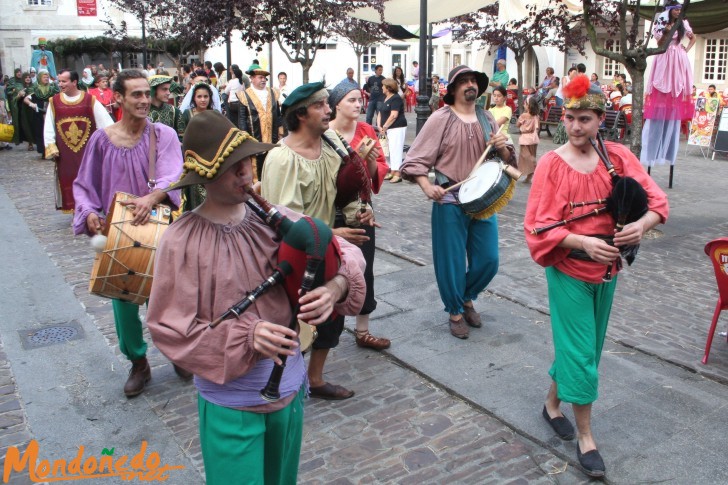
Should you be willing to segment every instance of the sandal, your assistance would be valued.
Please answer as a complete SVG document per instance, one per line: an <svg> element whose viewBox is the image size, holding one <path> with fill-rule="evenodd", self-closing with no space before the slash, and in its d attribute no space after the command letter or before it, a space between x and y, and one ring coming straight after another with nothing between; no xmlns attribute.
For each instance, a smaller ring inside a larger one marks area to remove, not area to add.
<svg viewBox="0 0 728 485"><path fill-rule="evenodd" d="M390 183L395 184L393 183L398 183L402 181L402 178L399 176L393 176L390 181Z"/></svg>
<svg viewBox="0 0 728 485"><path fill-rule="evenodd" d="M348 399L354 396L355 392L338 385L334 385L329 383L326 383L321 386L313 387L309 387L309 397L327 400L343 400Z"/></svg>
<svg viewBox="0 0 728 485"><path fill-rule="evenodd" d="M376 337L372 335L368 331L361 331L355 330L355 336L356 344L360 347L367 348L371 348L375 350L381 350L389 348L392 342L389 339Z"/></svg>
<svg viewBox="0 0 728 485"><path fill-rule="evenodd" d="M393 176L392 172L388 172L384 177L384 180L389 180L393 178Z"/></svg>

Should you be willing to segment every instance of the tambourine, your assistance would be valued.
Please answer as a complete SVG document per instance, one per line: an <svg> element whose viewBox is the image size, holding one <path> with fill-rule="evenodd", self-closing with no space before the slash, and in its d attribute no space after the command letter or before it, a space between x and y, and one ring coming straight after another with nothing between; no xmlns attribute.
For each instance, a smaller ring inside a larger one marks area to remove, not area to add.
<svg viewBox="0 0 728 485"><path fill-rule="evenodd" d="M355 149L359 155L362 159L366 160L370 153L376 146L376 140L373 139L365 135L360 141L359 145Z"/></svg>

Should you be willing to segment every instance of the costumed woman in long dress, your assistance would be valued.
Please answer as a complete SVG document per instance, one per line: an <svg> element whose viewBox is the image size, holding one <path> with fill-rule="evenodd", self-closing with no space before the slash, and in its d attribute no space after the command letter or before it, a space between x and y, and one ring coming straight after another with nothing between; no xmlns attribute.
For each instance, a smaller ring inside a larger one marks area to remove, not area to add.
<svg viewBox="0 0 728 485"><path fill-rule="evenodd" d="M18 107L18 124L15 128L20 130L20 142L24 141L28 141L28 151L33 151L36 140L32 123L35 112L24 102L26 97L32 92L33 85L30 73L26 72L22 76L22 88L18 93L15 102Z"/></svg>
<svg viewBox="0 0 728 485"><path fill-rule="evenodd" d="M363 104L362 96L358 85L344 80L333 89L329 97L329 104L332 109L330 127L342 136L351 146L356 148L364 137L369 137L376 143L366 160L370 166L372 159L376 160L376 172L371 174L373 193L378 193L389 168L384 156L375 131L371 125L358 120ZM390 347L390 340L374 336L369 333L369 316L376 308L377 302L374 296L374 279L373 268L375 252L375 223L369 224L358 223L357 217L349 217L359 211L359 202L355 201L342 211L337 209L335 228L345 228L348 235L338 234L351 242L358 245L361 250L367 264L364 274L366 285L366 297L364 305L356 319L355 338L358 346L381 350ZM355 208L353 212L346 210L351 207ZM353 238L348 238L349 233Z"/></svg>
<svg viewBox="0 0 728 485"><path fill-rule="evenodd" d="M185 101L189 101L189 108L182 111L182 121L184 126L188 126L193 117L202 112L213 109L214 95L218 91L205 82L199 82L193 86L185 97ZM191 210L202 204L206 196L204 187L201 185L191 185L182 189L182 202L180 210L184 212Z"/></svg>
<svg viewBox="0 0 728 485"><path fill-rule="evenodd" d="M24 101L25 105L29 107L31 111L31 127L36 144L36 149L43 160L45 148L42 142L43 138L44 122L50 98L61 91L55 83L50 83L50 76L47 70L41 69L37 76L37 83L32 86L26 93Z"/></svg>
<svg viewBox="0 0 728 485"><path fill-rule="evenodd" d="M655 57L647 88L644 112L645 123L642 134L642 150L640 156L641 163L649 168L655 165L670 164L669 188L672 188L673 170L679 147L680 130L681 120L693 118L694 105L691 95L691 89L693 82L692 66L686 53L694 46L696 39L687 20L677 21L683 7L675 1L671 1L664 12L659 15L653 27L653 35L660 44L669 41L670 45L664 53ZM663 37L678 22L676 31L670 40ZM687 46L682 43L684 36L689 39Z"/></svg>
<svg viewBox="0 0 728 485"><path fill-rule="evenodd" d="M183 114L192 107L193 96L193 88L197 87L200 83L204 83L210 86L210 81L204 70L196 70L192 75L190 89L186 92L184 98L178 107ZM212 93L211 97L210 106L215 110L222 113L222 104L220 94L217 89L211 89ZM169 90L173 90L172 86Z"/></svg>

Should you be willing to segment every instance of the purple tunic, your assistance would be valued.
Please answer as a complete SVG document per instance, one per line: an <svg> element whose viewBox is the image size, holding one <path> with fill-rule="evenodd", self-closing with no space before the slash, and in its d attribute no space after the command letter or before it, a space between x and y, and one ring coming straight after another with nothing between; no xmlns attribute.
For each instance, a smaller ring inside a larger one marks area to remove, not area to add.
<svg viewBox="0 0 728 485"><path fill-rule="evenodd" d="M73 184L73 192L76 205L73 223L74 234L89 233L86 223L89 213L108 214L116 192L124 192L139 196L147 195L150 191L147 185L148 178L149 132L150 123L146 128L137 145L131 148L118 147L113 144L104 130L97 130L89 139L77 177ZM157 159L155 168L156 188L163 189L178 180L182 171L182 154L179 140L175 131L162 123L154 123L157 137ZM180 203L180 192L176 190L168 193L169 202L177 209Z"/></svg>

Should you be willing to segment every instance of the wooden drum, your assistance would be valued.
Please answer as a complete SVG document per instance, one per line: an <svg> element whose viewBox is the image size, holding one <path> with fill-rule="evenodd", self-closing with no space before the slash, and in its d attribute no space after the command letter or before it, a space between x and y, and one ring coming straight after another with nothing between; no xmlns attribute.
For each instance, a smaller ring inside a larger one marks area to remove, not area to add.
<svg viewBox="0 0 728 485"><path fill-rule="evenodd" d="M97 254L94 261L89 288L90 292L104 297L129 301L138 305L143 305L150 296L156 250L162 235L171 222L171 208L164 205L158 205L151 212L149 221L143 225L134 226L130 223L133 219L132 206L122 206L119 202L132 200L138 197L122 192L116 192L106 223L107 242L103 252Z"/></svg>

